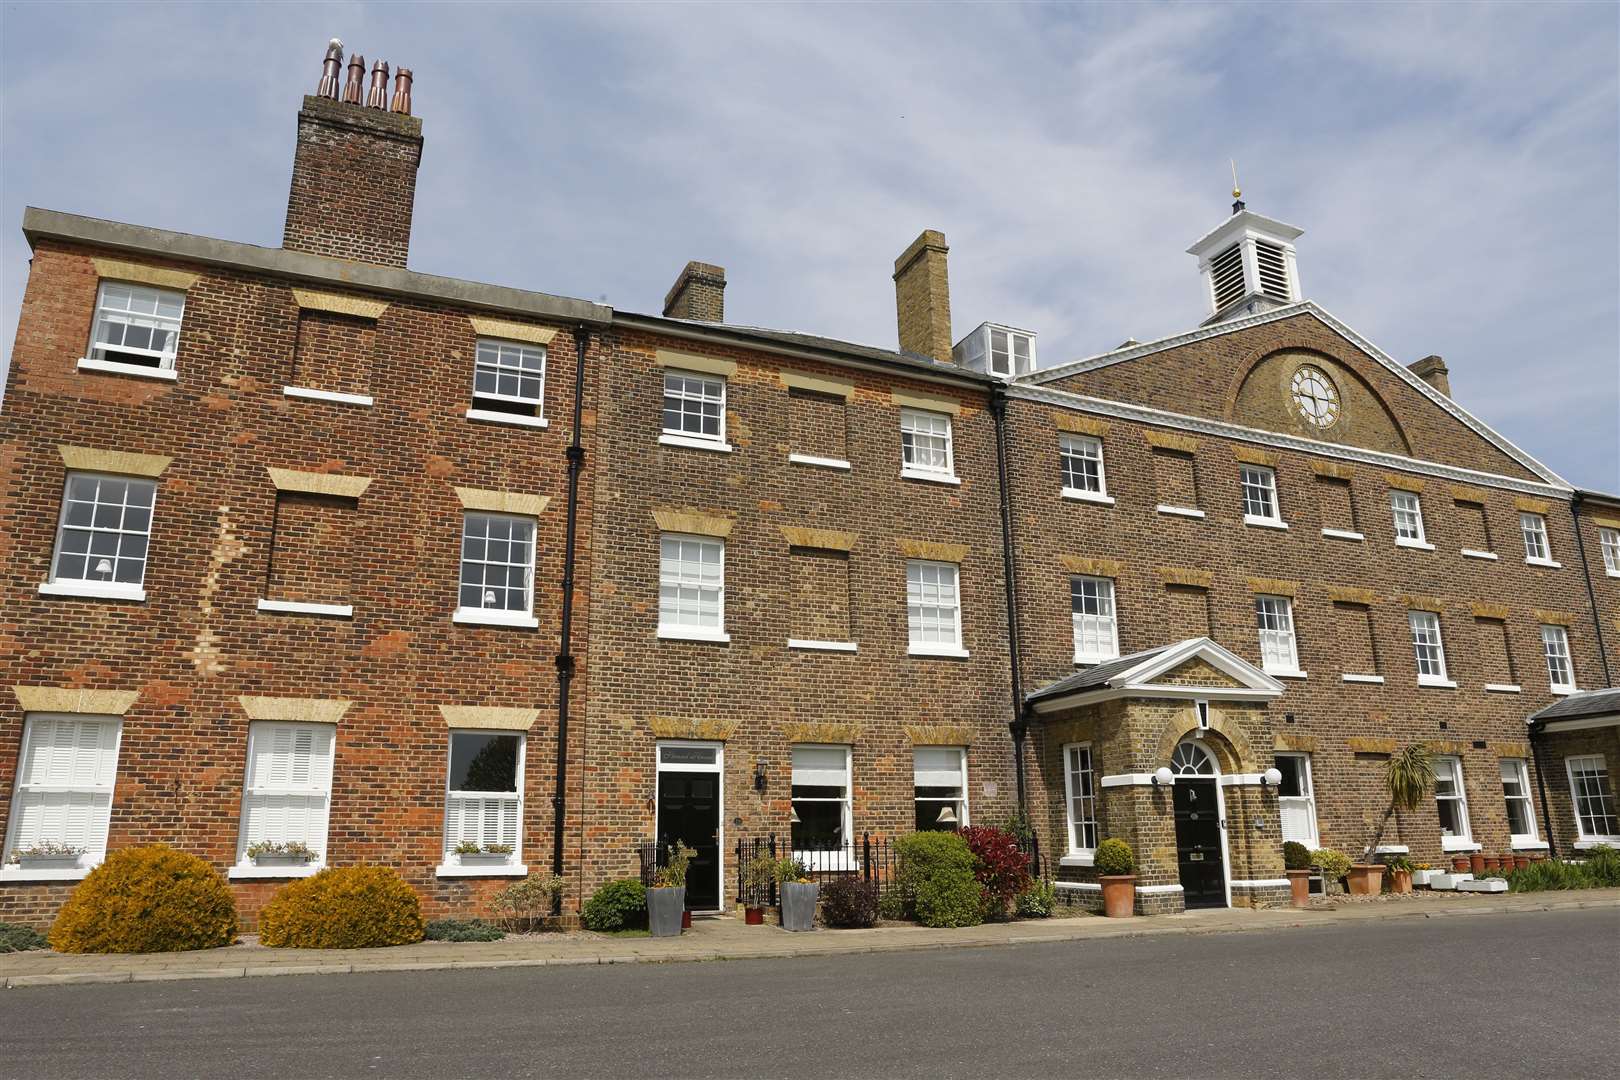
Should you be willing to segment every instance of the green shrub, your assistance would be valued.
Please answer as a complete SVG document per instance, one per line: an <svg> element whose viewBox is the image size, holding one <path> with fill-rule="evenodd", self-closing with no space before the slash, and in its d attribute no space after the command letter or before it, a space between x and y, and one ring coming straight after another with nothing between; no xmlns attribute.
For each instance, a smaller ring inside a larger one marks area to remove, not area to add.
<svg viewBox="0 0 1620 1080"><path fill-rule="evenodd" d="M514 933L532 929L536 921L550 914L555 897L560 895L565 885L564 879L558 875L532 874L505 887L492 896L489 903L490 914L505 932Z"/></svg>
<svg viewBox="0 0 1620 1080"><path fill-rule="evenodd" d="M36 950L46 948L48 944L44 936L32 928L12 923L0 922L0 953Z"/></svg>
<svg viewBox="0 0 1620 1080"><path fill-rule="evenodd" d="M588 899L582 910L582 922L586 928L593 931L608 932L645 926L646 922L646 889L638 879L624 878L606 882Z"/></svg>
<svg viewBox="0 0 1620 1080"><path fill-rule="evenodd" d="M1620 851L1607 845L1597 845L1589 851L1585 864L1594 882L1594 887L1620 887Z"/></svg>
<svg viewBox="0 0 1620 1080"><path fill-rule="evenodd" d="M232 893L223 877L205 860L161 845L116 850L78 884L58 914L49 934L50 945L58 951L81 953L150 953L212 948L231 944L237 937L237 920Z"/></svg>
<svg viewBox="0 0 1620 1080"><path fill-rule="evenodd" d="M915 900L915 909L918 923L928 927L961 927L977 925L983 921L984 903L981 886L971 870L953 866L936 871L918 885Z"/></svg>
<svg viewBox="0 0 1620 1080"><path fill-rule="evenodd" d="M902 921L907 917L905 900L898 886L881 891L878 903L878 915L880 920L887 921Z"/></svg>
<svg viewBox="0 0 1620 1080"><path fill-rule="evenodd" d="M1319 869L1325 881L1337 881L1348 873L1352 864L1349 857L1333 849L1322 848L1312 851L1310 858L1312 867Z"/></svg>
<svg viewBox="0 0 1620 1080"><path fill-rule="evenodd" d="M821 915L826 925L838 928L865 928L874 925L879 915L879 889L877 883L865 881L852 875L841 875L830 878L821 888Z"/></svg>
<svg viewBox="0 0 1620 1080"><path fill-rule="evenodd" d="M1134 853L1127 842L1118 838L1103 839L1095 851L1094 866L1099 876L1115 876L1130 875L1135 872Z"/></svg>
<svg viewBox="0 0 1620 1080"><path fill-rule="evenodd" d="M1282 847L1285 869L1290 870L1308 870L1311 866L1310 851L1305 845L1297 841L1286 841Z"/></svg>
<svg viewBox="0 0 1620 1080"><path fill-rule="evenodd" d="M1015 914L1021 918L1045 918L1051 915L1056 904L1056 890L1054 885L1042 879L1035 879L1016 898L1014 908Z"/></svg>
<svg viewBox="0 0 1620 1080"><path fill-rule="evenodd" d="M392 868L377 866L327 868L310 878L290 882L275 893L260 915L260 943L274 947L333 949L368 948L407 944L422 940L425 929L416 893Z"/></svg>
<svg viewBox="0 0 1620 1080"><path fill-rule="evenodd" d="M964 870L971 876L979 863L964 839L954 832L929 831L903 835L894 841L894 849L900 863L896 884L905 915L914 913L918 892L923 883L945 870Z"/></svg>
<svg viewBox="0 0 1620 1080"><path fill-rule="evenodd" d="M1620 883L1620 853L1604 845L1592 849L1591 855L1583 861L1567 862L1556 859L1538 860L1504 875L1509 884L1510 892L1525 892L1612 887Z"/></svg>
<svg viewBox="0 0 1620 1080"><path fill-rule="evenodd" d="M440 919L427 922L425 928L424 939L451 942L492 941L501 940L505 935L504 931L498 926L480 919Z"/></svg>

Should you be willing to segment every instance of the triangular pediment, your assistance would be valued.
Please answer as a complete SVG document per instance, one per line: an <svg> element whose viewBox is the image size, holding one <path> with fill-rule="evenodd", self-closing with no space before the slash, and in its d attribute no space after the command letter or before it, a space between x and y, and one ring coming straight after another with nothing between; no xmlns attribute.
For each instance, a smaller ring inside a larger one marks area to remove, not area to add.
<svg viewBox="0 0 1620 1080"><path fill-rule="evenodd" d="M1027 695L1027 702L1038 714L1121 697L1171 697L1218 700L1270 700L1280 695L1285 687L1258 668L1207 637L1199 637L1134 654L1085 670Z"/></svg>

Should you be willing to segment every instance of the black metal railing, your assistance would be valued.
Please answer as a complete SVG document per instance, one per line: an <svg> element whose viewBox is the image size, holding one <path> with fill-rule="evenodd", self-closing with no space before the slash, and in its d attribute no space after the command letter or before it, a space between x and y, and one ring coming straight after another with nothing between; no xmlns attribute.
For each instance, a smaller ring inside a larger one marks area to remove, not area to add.
<svg viewBox="0 0 1620 1080"><path fill-rule="evenodd" d="M846 845L833 843L791 845L786 838L780 840L776 834L739 838L733 850L737 903L752 907L768 907L778 903L775 878L752 869L762 858L773 862L791 856L800 862L810 876L820 881L839 876L857 876L863 881L877 883L881 895L898 883L900 864L894 838L865 832L858 840ZM1031 877L1043 876L1038 838L1031 835L1027 841L1020 839L1019 846L1028 856ZM649 860L657 857L648 851L654 846L646 843L643 847L643 876L647 880Z"/></svg>

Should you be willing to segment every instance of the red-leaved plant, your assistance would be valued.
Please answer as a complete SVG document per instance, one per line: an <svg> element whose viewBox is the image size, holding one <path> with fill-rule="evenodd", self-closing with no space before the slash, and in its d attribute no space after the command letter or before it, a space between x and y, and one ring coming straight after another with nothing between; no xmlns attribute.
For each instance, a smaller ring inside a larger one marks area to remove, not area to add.
<svg viewBox="0 0 1620 1080"><path fill-rule="evenodd" d="M1028 856L1019 848L1015 835L1007 831L989 826L974 826L960 830L960 834L977 859L975 874L983 893L987 918L1004 918L1016 897L1028 887L1030 880Z"/></svg>

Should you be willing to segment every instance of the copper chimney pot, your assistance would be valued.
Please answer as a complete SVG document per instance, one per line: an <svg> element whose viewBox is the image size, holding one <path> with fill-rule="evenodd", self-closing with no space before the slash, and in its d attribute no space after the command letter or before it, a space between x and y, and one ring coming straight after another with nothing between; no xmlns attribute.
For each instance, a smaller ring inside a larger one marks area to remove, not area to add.
<svg viewBox="0 0 1620 1080"><path fill-rule="evenodd" d="M379 60L374 64L371 76L370 86L365 104L367 108L386 109L388 105L387 86L389 75L389 67L387 63Z"/></svg>
<svg viewBox="0 0 1620 1080"><path fill-rule="evenodd" d="M395 76L395 92L392 102L391 111L398 114L410 115L412 106L411 93L411 87L413 76L411 69L400 68Z"/></svg>
<svg viewBox="0 0 1620 1080"><path fill-rule="evenodd" d="M364 96L365 60L363 54L353 53L350 58L347 68L347 76L343 89L341 101L348 104L361 105Z"/></svg>
<svg viewBox="0 0 1620 1080"><path fill-rule="evenodd" d="M341 39L333 38L329 43L323 63L323 72L315 96L336 100L338 96L338 88L343 51Z"/></svg>

